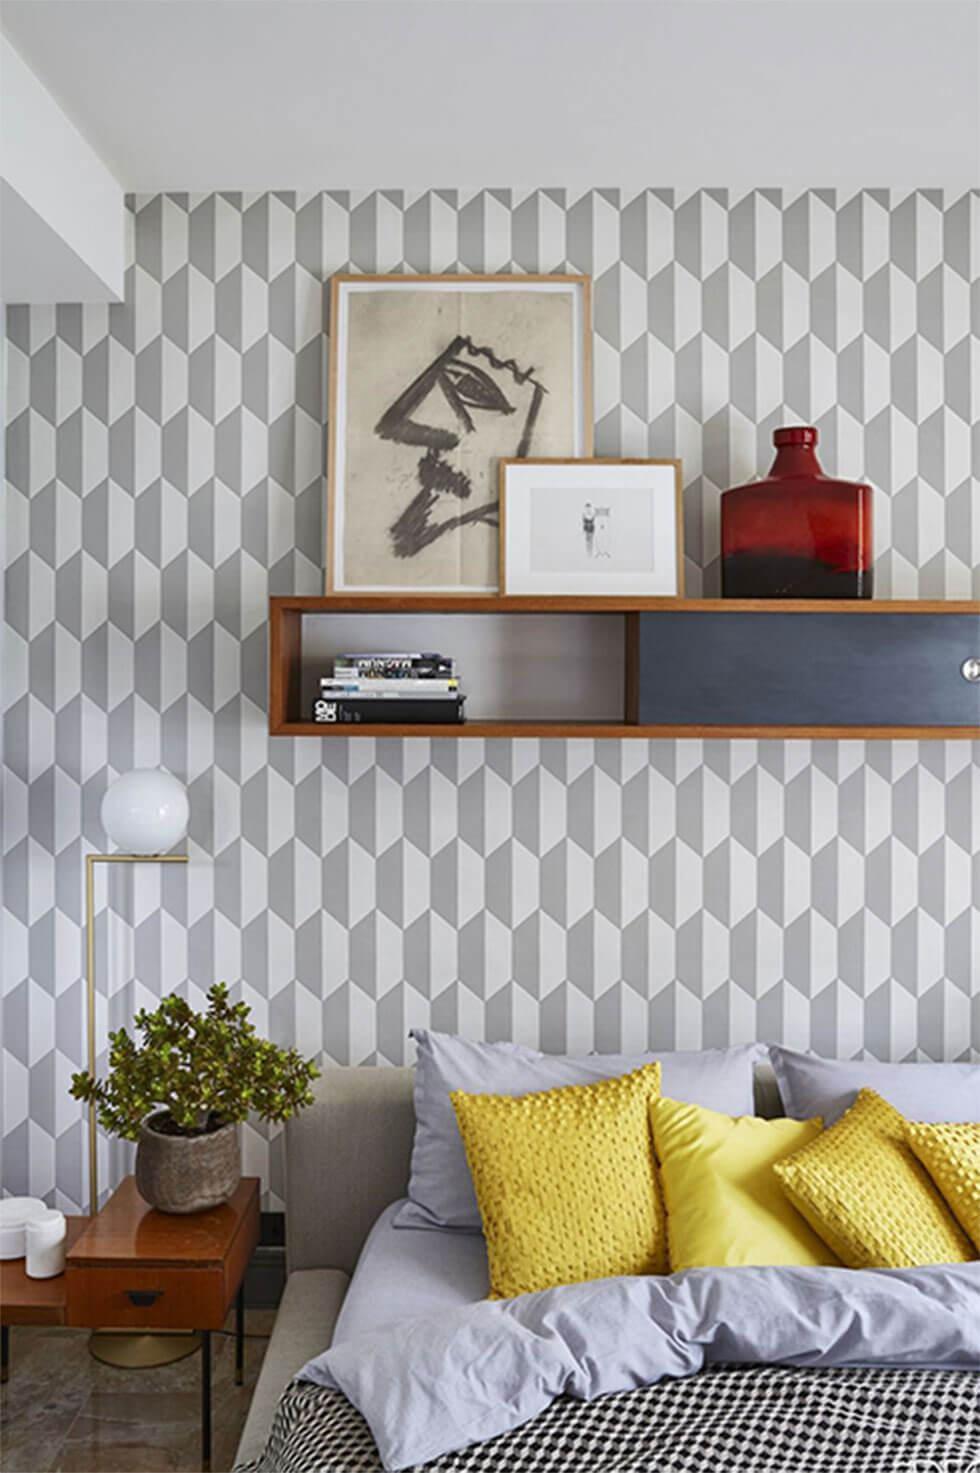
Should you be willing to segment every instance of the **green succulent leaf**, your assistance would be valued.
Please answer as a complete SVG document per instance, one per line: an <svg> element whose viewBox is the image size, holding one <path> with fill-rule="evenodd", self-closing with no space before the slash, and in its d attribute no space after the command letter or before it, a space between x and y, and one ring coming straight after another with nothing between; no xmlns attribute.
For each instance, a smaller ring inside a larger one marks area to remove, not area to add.
<svg viewBox="0 0 980 1473"><path fill-rule="evenodd" d="M148 1113L165 1108L177 1130L188 1135L201 1134L222 1124L244 1121L251 1112L265 1120L282 1122L313 1101L312 1082L321 1072L313 1060L305 1060L296 1049L281 1047L259 1037L249 1020L250 1008L245 1002L230 1003L227 985L218 982L209 989L207 1012L196 1013L184 997L171 993L153 1010L141 1009L134 1017L135 1028L142 1037L139 1043L123 1028L109 1034L109 1073L101 1082L85 1071L72 1075L71 1096L96 1106L98 1119L105 1131L135 1141Z"/></svg>

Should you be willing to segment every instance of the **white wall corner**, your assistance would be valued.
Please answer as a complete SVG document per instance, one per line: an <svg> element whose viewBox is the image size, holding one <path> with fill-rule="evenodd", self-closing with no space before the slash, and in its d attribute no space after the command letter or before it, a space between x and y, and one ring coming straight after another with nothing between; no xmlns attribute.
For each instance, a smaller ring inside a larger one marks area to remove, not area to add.
<svg viewBox="0 0 980 1473"><path fill-rule="evenodd" d="M0 299L8 303L122 301L125 269L125 204L122 186L10 43L0 35Z"/></svg>

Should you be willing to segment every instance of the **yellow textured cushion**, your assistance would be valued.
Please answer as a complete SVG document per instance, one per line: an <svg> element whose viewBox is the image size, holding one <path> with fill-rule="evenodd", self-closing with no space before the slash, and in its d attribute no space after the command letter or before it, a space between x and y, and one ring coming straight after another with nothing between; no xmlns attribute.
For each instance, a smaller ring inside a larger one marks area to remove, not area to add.
<svg viewBox="0 0 980 1473"><path fill-rule="evenodd" d="M674 1271L696 1267L754 1265L828 1265L839 1261L790 1202L773 1172L773 1164L817 1138L823 1121L733 1117L699 1106L661 1097L651 1102L650 1112L666 1210L670 1265Z"/></svg>
<svg viewBox="0 0 980 1473"><path fill-rule="evenodd" d="M648 1112L650 1099L660 1092L660 1065L656 1062L619 1078L514 1097L453 1092L450 1096L463 1140L486 1236L492 1298L504 1298L569 1283L610 1276L666 1272L667 1260L664 1214L654 1160Z"/></svg>
<svg viewBox="0 0 980 1473"><path fill-rule="evenodd" d="M907 1137L916 1155L923 1164L959 1222L976 1246L980 1250L980 1123L914 1124L907 1125Z"/></svg>
<svg viewBox="0 0 980 1473"><path fill-rule="evenodd" d="M903 1267L970 1260L975 1257L970 1244L905 1139L905 1117L872 1090L862 1088L852 1108L810 1144L773 1168L793 1204L848 1267Z"/></svg>

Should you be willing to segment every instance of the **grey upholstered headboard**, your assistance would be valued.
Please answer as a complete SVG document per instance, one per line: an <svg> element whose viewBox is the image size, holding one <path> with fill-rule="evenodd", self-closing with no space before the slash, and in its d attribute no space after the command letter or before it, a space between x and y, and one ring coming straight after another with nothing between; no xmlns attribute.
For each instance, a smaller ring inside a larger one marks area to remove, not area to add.
<svg viewBox="0 0 980 1473"><path fill-rule="evenodd" d="M337 1268L352 1273L367 1233L384 1207L406 1194L414 1124L412 1068L366 1067L328 1067L314 1086L316 1103L286 1125L286 1244L288 1269ZM756 1109L767 1118L781 1113L781 1105L773 1074L767 1064L756 1071Z"/></svg>
<svg viewBox="0 0 980 1473"><path fill-rule="evenodd" d="M328 1067L314 1085L315 1103L286 1125L286 1245L288 1270L335 1267L352 1273L365 1237L384 1207L406 1194L414 1125L412 1068L364 1067Z"/></svg>

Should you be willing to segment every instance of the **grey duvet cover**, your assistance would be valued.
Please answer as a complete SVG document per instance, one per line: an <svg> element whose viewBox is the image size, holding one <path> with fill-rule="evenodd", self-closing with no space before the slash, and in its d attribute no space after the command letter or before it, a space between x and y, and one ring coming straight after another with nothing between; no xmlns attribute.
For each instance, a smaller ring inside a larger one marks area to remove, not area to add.
<svg viewBox="0 0 980 1473"><path fill-rule="evenodd" d="M698 1270L666 1277L609 1279L422 1318L336 1346L308 1364L284 1395L258 1473L340 1473L417 1468L475 1473L491 1470L649 1470L658 1473L980 1473L980 1263L911 1270L779 1269Z"/></svg>

